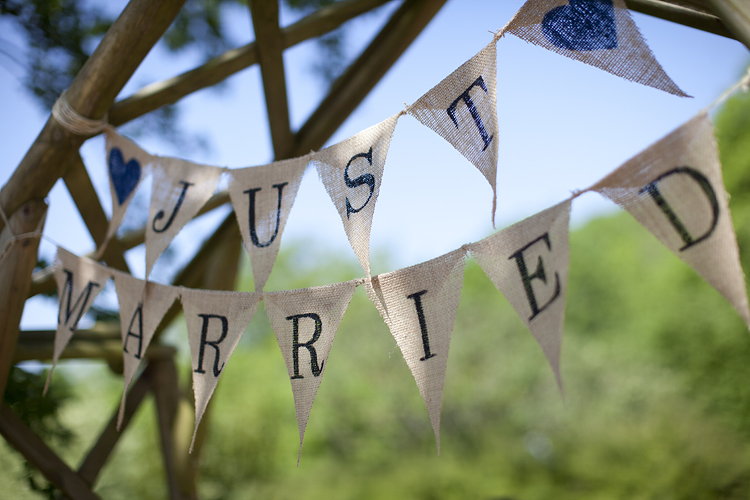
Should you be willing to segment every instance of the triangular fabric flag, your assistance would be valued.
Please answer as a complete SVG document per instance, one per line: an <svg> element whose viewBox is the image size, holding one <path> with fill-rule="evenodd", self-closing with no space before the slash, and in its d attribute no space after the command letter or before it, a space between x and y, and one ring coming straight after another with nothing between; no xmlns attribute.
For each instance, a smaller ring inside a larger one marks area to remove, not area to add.
<svg viewBox="0 0 750 500"><path fill-rule="evenodd" d="M513 34L526 41L568 57L596 67L631 81L652 87L682 97L689 97L670 78L656 60L632 19L624 0L528 0L505 28L505 32Z"/></svg>
<svg viewBox="0 0 750 500"><path fill-rule="evenodd" d="M298 290L264 293L264 301L269 320L274 331L288 371L292 387L299 430L300 444L298 459L299 463L304 435L310 412L317 393L336 332L356 288L354 281Z"/></svg>
<svg viewBox="0 0 750 500"><path fill-rule="evenodd" d="M370 276L369 250L370 234L374 211L380 188L388 149L399 116L398 114L339 143L324 149L315 154L313 159L319 175L341 218L350 243L367 276Z"/></svg>
<svg viewBox="0 0 750 500"><path fill-rule="evenodd" d="M194 218L203 206L215 192L216 186L224 168L196 164L173 158L160 158L159 163L154 172L151 202L145 236L146 254L146 277L148 278L157 259L185 224Z"/></svg>
<svg viewBox="0 0 750 500"><path fill-rule="evenodd" d="M485 273L506 298L540 345L552 368L561 392L563 387L560 371L560 358L569 264L569 245L568 240L571 200L567 200L513 225L478 242L468 245L470 252Z"/></svg>
<svg viewBox="0 0 750 500"><path fill-rule="evenodd" d="M123 372L124 384L124 390L118 417L117 428L121 425L124 413L127 390L161 320L180 294L180 288L144 281L115 270L114 275L114 282L119 304L124 368Z"/></svg>
<svg viewBox="0 0 750 500"><path fill-rule="evenodd" d="M194 432L190 448L191 453L198 427L210 399L228 360L257 310L261 294L224 291L213 291L182 288L180 294L185 316L192 362L192 370L196 417Z"/></svg>
<svg viewBox="0 0 750 500"><path fill-rule="evenodd" d="M47 391L53 370L63 351L75 332L79 321L89 309L96 298L112 275L111 271L106 267L94 261L84 257L79 257L58 246L57 251L54 273L58 289L59 310L57 330L55 336L52 365L43 391Z"/></svg>
<svg viewBox="0 0 750 500"><path fill-rule="evenodd" d="M445 375L451 338L463 282L465 262L465 253L462 248L434 259L405 269L372 277L367 288L369 296L383 316L405 359L415 379L420 393L424 399L436 438L438 455L440 451L440 416Z"/></svg>
<svg viewBox="0 0 750 500"><path fill-rule="evenodd" d="M232 180L229 185L229 193L246 249L250 257L256 292L261 292L271 272L278 253L282 234L296 197L304 173L309 161L308 156L273 163L269 165L239 169L231 171Z"/></svg>
<svg viewBox="0 0 750 500"><path fill-rule="evenodd" d="M407 109L407 113L413 116L423 124L435 131L475 165L488 181L493 191L493 203L492 214L493 224L496 204L496 177L498 157L497 85L497 69L496 40L492 42L419 99Z"/></svg>
<svg viewBox="0 0 750 500"><path fill-rule="evenodd" d="M136 144L120 135L112 127L106 127L105 132L106 156L110 182L110 187L112 198L112 213L105 241L109 241L121 224L128 206L138 186L158 159L144 151Z"/></svg>
<svg viewBox="0 0 750 500"><path fill-rule="evenodd" d="M706 113L701 113L673 132L624 164L591 188L617 203L629 212L660 241L720 292L735 308L750 328L750 315L743 271L740 264L738 248L723 181L720 162L712 125Z"/></svg>

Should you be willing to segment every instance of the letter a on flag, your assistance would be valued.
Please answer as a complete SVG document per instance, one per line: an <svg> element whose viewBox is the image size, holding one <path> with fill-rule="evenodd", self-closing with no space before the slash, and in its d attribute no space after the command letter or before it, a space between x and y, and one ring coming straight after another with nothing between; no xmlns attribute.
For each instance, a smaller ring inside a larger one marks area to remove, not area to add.
<svg viewBox="0 0 750 500"><path fill-rule="evenodd" d="M196 290L183 288L180 291L186 322L189 344L191 353L196 416L194 432L190 448L191 453L194 445L198 427L210 399L228 360L255 313L262 294L221 291Z"/></svg>
<svg viewBox="0 0 750 500"><path fill-rule="evenodd" d="M596 67L631 81L656 88L680 97L688 97L668 76L656 60L632 19L624 0L528 0L509 23L504 30L528 42Z"/></svg>
<svg viewBox="0 0 750 500"><path fill-rule="evenodd" d="M435 259L404 269L373 277L366 291L383 316L411 371L426 405L436 438L438 453L440 452L440 416L444 383L450 342L464 278L465 253L463 249L458 249Z"/></svg>
<svg viewBox="0 0 750 500"><path fill-rule="evenodd" d="M341 218L350 243L367 276L370 276L369 249L371 227L376 203L382 180L387 153L398 116L394 115L386 120L363 131L341 142L316 153L313 158L319 175Z"/></svg>
<svg viewBox="0 0 750 500"><path fill-rule="evenodd" d="M429 91L407 109L407 113L413 116L423 124L435 131L475 165L488 181L493 191L493 204L492 215L493 223L496 203L496 178L498 155L496 82L497 78L496 41L493 40L490 44Z"/></svg>
<svg viewBox="0 0 750 500"><path fill-rule="evenodd" d="M264 301L269 320L274 331L286 365L291 382L300 437L299 463L304 435L310 412L322 378L336 332L356 288L355 283L350 281L326 286L297 290L268 293L264 294Z"/></svg>
<svg viewBox="0 0 750 500"><path fill-rule="evenodd" d="M569 260L568 227L571 201L567 200L469 246L470 251L482 269L506 298L540 345L552 368L561 392L563 388L560 370L560 360Z"/></svg>
<svg viewBox="0 0 750 500"><path fill-rule="evenodd" d="M112 275L109 269L85 257L79 257L58 246L54 273L58 289L59 308L58 325L55 336L52 366L48 375L44 390L46 394L51 378L52 372L63 351L74 334L81 319L89 309L96 298Z"/></svg>
<svg viewBox="0 0 750 500"><path fill-rule="evenodd" d="M231 171L232 179L229 186L229 192L246 249L250 257L256 292L261 292L271 272L280 247L281 237L299 188L306 167L309 162L309 158L303 157L273 163L269 165L240 169Z"/></svg>
<svg viewBox="0 0 750 500"><path fill-rule="evenodd" d="M624 164L591 188L622 206L674 253L689 265L728 300L750 328L750 316L743 272L740 264L739 253L723 181L720 162L712 125L706 113L701 113L664 138Z"/></svg>

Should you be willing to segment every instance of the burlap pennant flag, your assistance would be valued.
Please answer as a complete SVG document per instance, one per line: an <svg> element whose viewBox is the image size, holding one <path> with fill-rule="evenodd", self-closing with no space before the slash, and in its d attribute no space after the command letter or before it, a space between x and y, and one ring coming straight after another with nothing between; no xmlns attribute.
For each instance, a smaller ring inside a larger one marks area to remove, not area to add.
<svg viewBox="0 0 750 500"><path fill-rule="evenodd" d="M51 378L52 372L63 351L75 332L78 324L112 275L111 271L106 267L85 257L79 257L58 246L54 272L58 290L59 309L58 324L55 336L52 366L49 372L44 390L46 394Z"/></svg>
<svg viewBox="0 0 750 500"><path fill-rule="evenodd" d="M194 432L190 448L191 453L198 427L210 399L227 362L257 310L261 294L224 291L199 290L182 288L180 294L186 321L190 349L191 353L196 416Z"/></svg>
<svg viewBox="0 0 750 500"><path fill-rule="evenodd" d="M300 445L298 463L305 431L311 409L320 384L336 332L356 288L356 284L352 281L325 286L298 290L268 293L264 295L265 307L284 359L291 382L299 431Z"/></svg>
<svg viewBox="0 0 750 500"><path fill-rule="evenodd" d="M124 367L123 373L124 385L124 390L118 417L117 429L121 426L124 412L127 390L161 320L180 294L180 288L144 281L118 271L114 271L114 281L119 304Z"/></svg>
<svg viewBox="0 0 750 500"><path fill-rule="evenodd" d="M740 264L738 248L724 187L717 147L711 123L706 113L702 113L624 164L591 188L617 203L629 212L675 254L693 268L731 303L750 328L750 316L743 272Z"/></svg>
<svg viewBox="0 0 750 500"><path fill-rule="evenodd" d="M224 169L219 167L195 164L182 160L171 158L160 158L159 165L154 169L152 196L145 236L146 252L146 277L148 277L157 259L185 224L195 216L214 193L220 177Z"/></svg>
<svg viewBox="0 0 750 500"><path fill-rule="evenodd" d="M374 211L380 188L387 154L393 132L399 115L394 115L388 119L363 131L352 137L316 153L313 158L319 175L341 218L350 243L357 257L368 276L370 275L369 252L370 234Z"/></svg>
<svg viewBox="0 0 750 500"><path fill-rule="evenodd" d="M561 392L563 387L560 371L560 358L569 264L569 247L568 238L571 201L567 200L469 246L469 250L485 273L506 298L529 329L541 347L552 368Z"/></svg>
<svg viewBox="0 0 750 500"><path fill-rule="evenodd" d="M250 256L256 292L262 290L271 272L278 253L282 234L296 197L306 167L310 158L303 157L273 163L269 165L240 169L231 171L232 179L229 186L229 192L245 246Z"/></svg>
<svg viewBox="0 0 750 500"><path fill-rule="evenodd" d="M382 314L414 377L427 408L436 438L438 453L440 452L440 416L444 383L450 342L464 278L465 253L462 248L435 259L404 269L373 277L367 286L368 294Z"/></svg>
<svg viewBox="0 0 750 500"><path fill-rule="evenodd" d="M144 151L137 145L128 139L121 136L111 127L106 127L105 132L106 156L110 182L110 187L112 198L112 213L106 237L107 242L114 235L121 224L128 206L139 184L145 177L157 159Z"/></svg>
<svg viewBox="0 0 750 500"><path fill-rule="evenodd" d="M632 19L624 0L528 0L505 28L505 32L513 34L524 40L560 54L596 67L631 81L649 86L682 97L689 97L669 77L655 58Z"/></svg>
<svg viewBox="0 0 750 500"><path fill-rule="evenodd" d="M496 177L498 157L497 89L496 87L497 75L496 41L495 40L424 95L407 109L407 113L436 132L473 163L488 181L493 191L493 207L492 212L493 224L496 202Z"/></svg>

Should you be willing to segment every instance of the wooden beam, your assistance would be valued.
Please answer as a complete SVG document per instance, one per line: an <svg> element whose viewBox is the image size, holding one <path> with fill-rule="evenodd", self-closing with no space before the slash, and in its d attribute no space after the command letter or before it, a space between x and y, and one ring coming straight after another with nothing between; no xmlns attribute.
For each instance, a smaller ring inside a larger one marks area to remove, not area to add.
<svg viewBox="0 0 750 500"><path fill-rule="evenodd" d="M102 118L124 85L149 51L175 18L185 0L131 0L106 34L73 81L66 93L68 102L80 115L94 119ZM70 160L86 138L71 133L50 116L44 127L8 181L0 191L0 204L7 213L13 213L24 203L32 199L44 199L54 184L65 172ZM6 224L0 220L0 230Z"/></svg>
<svg viewBox="0 0 750 500"><path fill-rule="evenodd" d="M129 97L114 104L109 112L109 122L114 126L119 126L165 105L174 103L195 91L212 86L221 82L232 75L257 63L258 59L255 42L228 51L221 55L211 59L201 66L173 78L148 85ZM304 41L330 32L349 20L392 0L343 0L322 8L294 24L282 30L282 42L285 49Z"/></svg>
<svg viewBox="0 0 750 500"><path fill-rule="evenodd" d="M747 0L706 0L712 9L721 19L735 38L741 42L750 50L750 2Z"/></svg>
<svg viewBox="0 0 750 500"><path fill-rule="evenodd" d="M48 206L41 200L33 200L20 207L9 219L10 227L5 227L0 235L0 257L3 261L0 265L0 399L4 393L9 374L13 363L13 356L19 334L19 325L30 283L32 273L37 261L37 254L39 243L39 237L13 241L11 231L16 235L34 232L38 227L40 230Z"/></svg>
<svg viewBox="0 0 750 500"><path fill-rule="evenodd" d="M0 408L0 432L10 445L17 450L32 464L56 487L69 497L75 500L98 500L99 496L93 493L85 481L74 472L30 429L22 421L11 409L3 404Z"/></svg>
<svg viewBox="0 0 750 500"><path fill-rule="evenodd" d="M153 387L156 403L156 408L161 444L161 448L164 462L170 500L179 500L183 498L180 491L181 487L176 466L174 435L174 423L180 399L177 370L172 357L152 361L149 366L152 371Z"/></svg>
<svg viewBox="0 0 750 500"><path fill-rule="evenodd" d="M284 47L279 26L279 5L278 1L258 0L249 0L248 4L251 12L255 36L256 51L261 72L270 131L276 159L285 159L292 142L292 133L290 128L287 95L283 58Z"/></svg>
<svg viewBox="0 0 750 500"><path fill-rule="evenodd" d="M444 4L446 0L406 0L371 43L353 64L335 81L326 97L296 135L294 147L290 153L290 157L301 156L312 150L319 150L361 102L421 32Z"/></svg>
<svg viewBox="0 0 750 500"><path fill-rule="evenodd" d="M734 38L721 19L712 13L709 9L694 3L689 4L685 3L677 3L664 0L627 0L627 6L631 10L676 23L729 38Z"/></svg>

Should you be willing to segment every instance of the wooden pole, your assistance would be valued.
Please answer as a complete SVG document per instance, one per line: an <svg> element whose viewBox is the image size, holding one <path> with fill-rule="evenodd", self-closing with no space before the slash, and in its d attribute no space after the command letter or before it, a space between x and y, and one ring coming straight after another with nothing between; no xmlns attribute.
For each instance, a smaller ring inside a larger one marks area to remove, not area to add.
<svg viewBox="0 0 750 500"><path fill-rule="evenodd" d="M736 39L743 43L750 50L750 2L747 0L707 0L707 2L715 13L720 17L723 22Z"/></svg>

